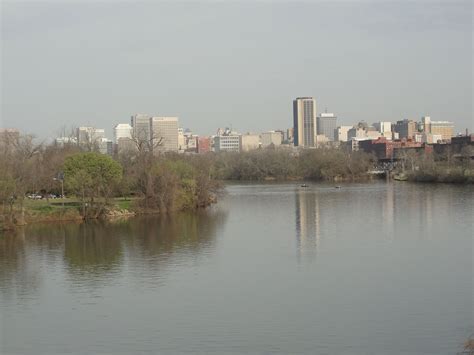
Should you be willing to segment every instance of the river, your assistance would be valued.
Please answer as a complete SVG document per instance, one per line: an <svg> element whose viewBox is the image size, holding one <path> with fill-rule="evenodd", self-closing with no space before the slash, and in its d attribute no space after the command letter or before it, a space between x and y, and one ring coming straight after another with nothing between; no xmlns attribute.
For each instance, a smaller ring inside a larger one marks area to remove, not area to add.
<svg viewBox="0 0 474 355"><path fill-rule="evenodd" d="M0 234L0 354L173 354L177 353L342 354L456 354L473 331L473 186L373 182L360 184L343 184L338 189L332 184L310 184L306 189L296 183L230 184L218 204L205 211L162 217L138 217L122 221L56 225L31 225L13 234Z"/></svg>

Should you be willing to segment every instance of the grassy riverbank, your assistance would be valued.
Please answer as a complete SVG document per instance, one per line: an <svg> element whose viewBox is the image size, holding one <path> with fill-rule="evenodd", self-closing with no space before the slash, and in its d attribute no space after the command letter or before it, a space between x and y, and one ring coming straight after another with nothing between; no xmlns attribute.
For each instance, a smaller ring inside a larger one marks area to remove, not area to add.
<svg viewBox="0 0 474 355"><path fill-rule="evenodd" d="M57 199L25 200L22 207L14 205L11 211L9 207L0 208L0 229L11 229L18 225L44 222L83 221L83 206L81 200L77 198L65 198L63 199ZM106 212L99 218L109 218L129 216L137 214L133 209L133 199L114 198L106 207Z"/></svg>

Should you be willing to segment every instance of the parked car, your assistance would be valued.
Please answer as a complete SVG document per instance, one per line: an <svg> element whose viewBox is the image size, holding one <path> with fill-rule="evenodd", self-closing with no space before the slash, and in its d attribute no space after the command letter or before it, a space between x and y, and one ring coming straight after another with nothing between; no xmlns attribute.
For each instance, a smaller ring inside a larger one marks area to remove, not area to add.
<svg viewBox="0 0 474 355"><path fill-rule="evenodd" d="M27 196L27 197L31 199L38 200L43 198L44 197L38 194L32 194Z"/></svg>

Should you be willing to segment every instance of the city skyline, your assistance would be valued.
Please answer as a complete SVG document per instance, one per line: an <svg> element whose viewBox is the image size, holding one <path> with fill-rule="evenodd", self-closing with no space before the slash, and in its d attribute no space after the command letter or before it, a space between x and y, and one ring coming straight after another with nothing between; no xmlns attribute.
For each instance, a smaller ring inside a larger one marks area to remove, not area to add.
<svg viewBox="0 0 474 355"><path fill-rule="evenodd" d="M234 3L122 4L115 6L105 3L70 4L50 3L32 4L9 2L2 3L2 108L0 125L37 133L41 138L52 137L63 126L79 125L107 127L107 135L111 138L111 128L115 122L128 122L127 117L138 111L162 116L175 115L199 134L208 134L218 127L232 126L254 131L291 127L292 113L287 103L296 97L308 95L316 98L320 113L327 107L330 112L335 112L341 125L364 120L368 122L414 119L427 115L434 119L456 122L456 132L473 129L472 108L472 20L472 4L468 1L427 6L421 1L389 3ZM242 27L237 15L245 15L246 26Z"/></svg>
<svg viewBox="0 0 474 355"><path fill-rule="evenodd" d="M146 135L151 135L151 127L145 132L143 127L135 127L134 123L137 119L145 120L145 126L151 125L150 119L155 118L167 118L171 117L162 115L143 113L135 113L126 119L114 121L110 127L104 127L89 121L86 123L75 124L73 123L69 126L61 126L49 131L52 133L47 136L40 136L36 132L29 130L23 130L18 126L5 126L0 120L0 129L9 129L18 130L22 133L32 135L36 138L47 141L71 136L75 135L76 130L80 128L94 128L102 131L105 138L112 140L116 143L116 127L121 126L128 125L130 129L134 128L138 134L143 133ZM316 140L320 129L317 122L322 119L334 119L332 124L336 124L336 129L347 127L353 128L362 123L377 127L378 132L385 125L390 124L395 125L399 122L403 121L407 121L415 123L422 122L426 118L431 119L433 116L424 115L420 117L400 118L390 121L367 121L363 119L358 121L340 120L340 117L334 112L328 113L326 107L325 112L316 111L316 115L314 118L314 140ZM237 129L238 134L259 134L290 129L294 129L295 119L293 116L286 126L281 127L277 126L272 126L259 130L251 130L244 127L237 127L233 124L216 126L210 131L202 133L203 131L197 127L182 124L180 118L178 125L180 129L187 130L199 136L210 136L219 135L218 131L224 128L232 130ZM458 125L455 121L435 120L435 122L454 124L453 136L466 134L466 129L468 133L473 132L467 128L456 130ZM298 97L292 101L293 114L294 116L295 101L302 99L310 99L315 101L315 107L319 107L314 97ZM313 141L309 146L313 145L317 142ZM180 116L172 116L177 119ZM326 135L332 141L333 138Z"/></svg>

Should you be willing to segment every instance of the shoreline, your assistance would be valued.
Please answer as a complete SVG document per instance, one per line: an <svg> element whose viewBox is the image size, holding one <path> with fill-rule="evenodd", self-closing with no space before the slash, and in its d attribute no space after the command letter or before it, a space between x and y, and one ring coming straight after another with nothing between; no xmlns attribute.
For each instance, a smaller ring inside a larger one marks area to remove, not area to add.
<svg viewBox="0 0 474 355"><path fill-rule="evenodd" d="M0 221L0 232L10 232L24 226L38 224L84 223L88 221L112 221L140 216L153 215L194 211L205 209L219 201L215 199L205 206L199 206L194 209L190 209L160 212L159 210L155 209L138 208L137 210L129 210L118 207L107 211L104 215L94 218L85 219L80 214L78 209L73 209L69 208L65 213L57 210L50 213L38 215L37 211L27 208L25 211L24 223L15 223ZM306 183L317 184L326 184L342 182L343 183L365 183L369 184L383 181L395 183L434 184L464 186L472 185L473 183L430 180L414 180L412 176L405 180L395 180L392 175L389 180L385 177L379 177L369 176L364 178L348 179L319 180L301 179L297 178L283 179L245 180L224 180L223 185L254 184Z"/></svg>

